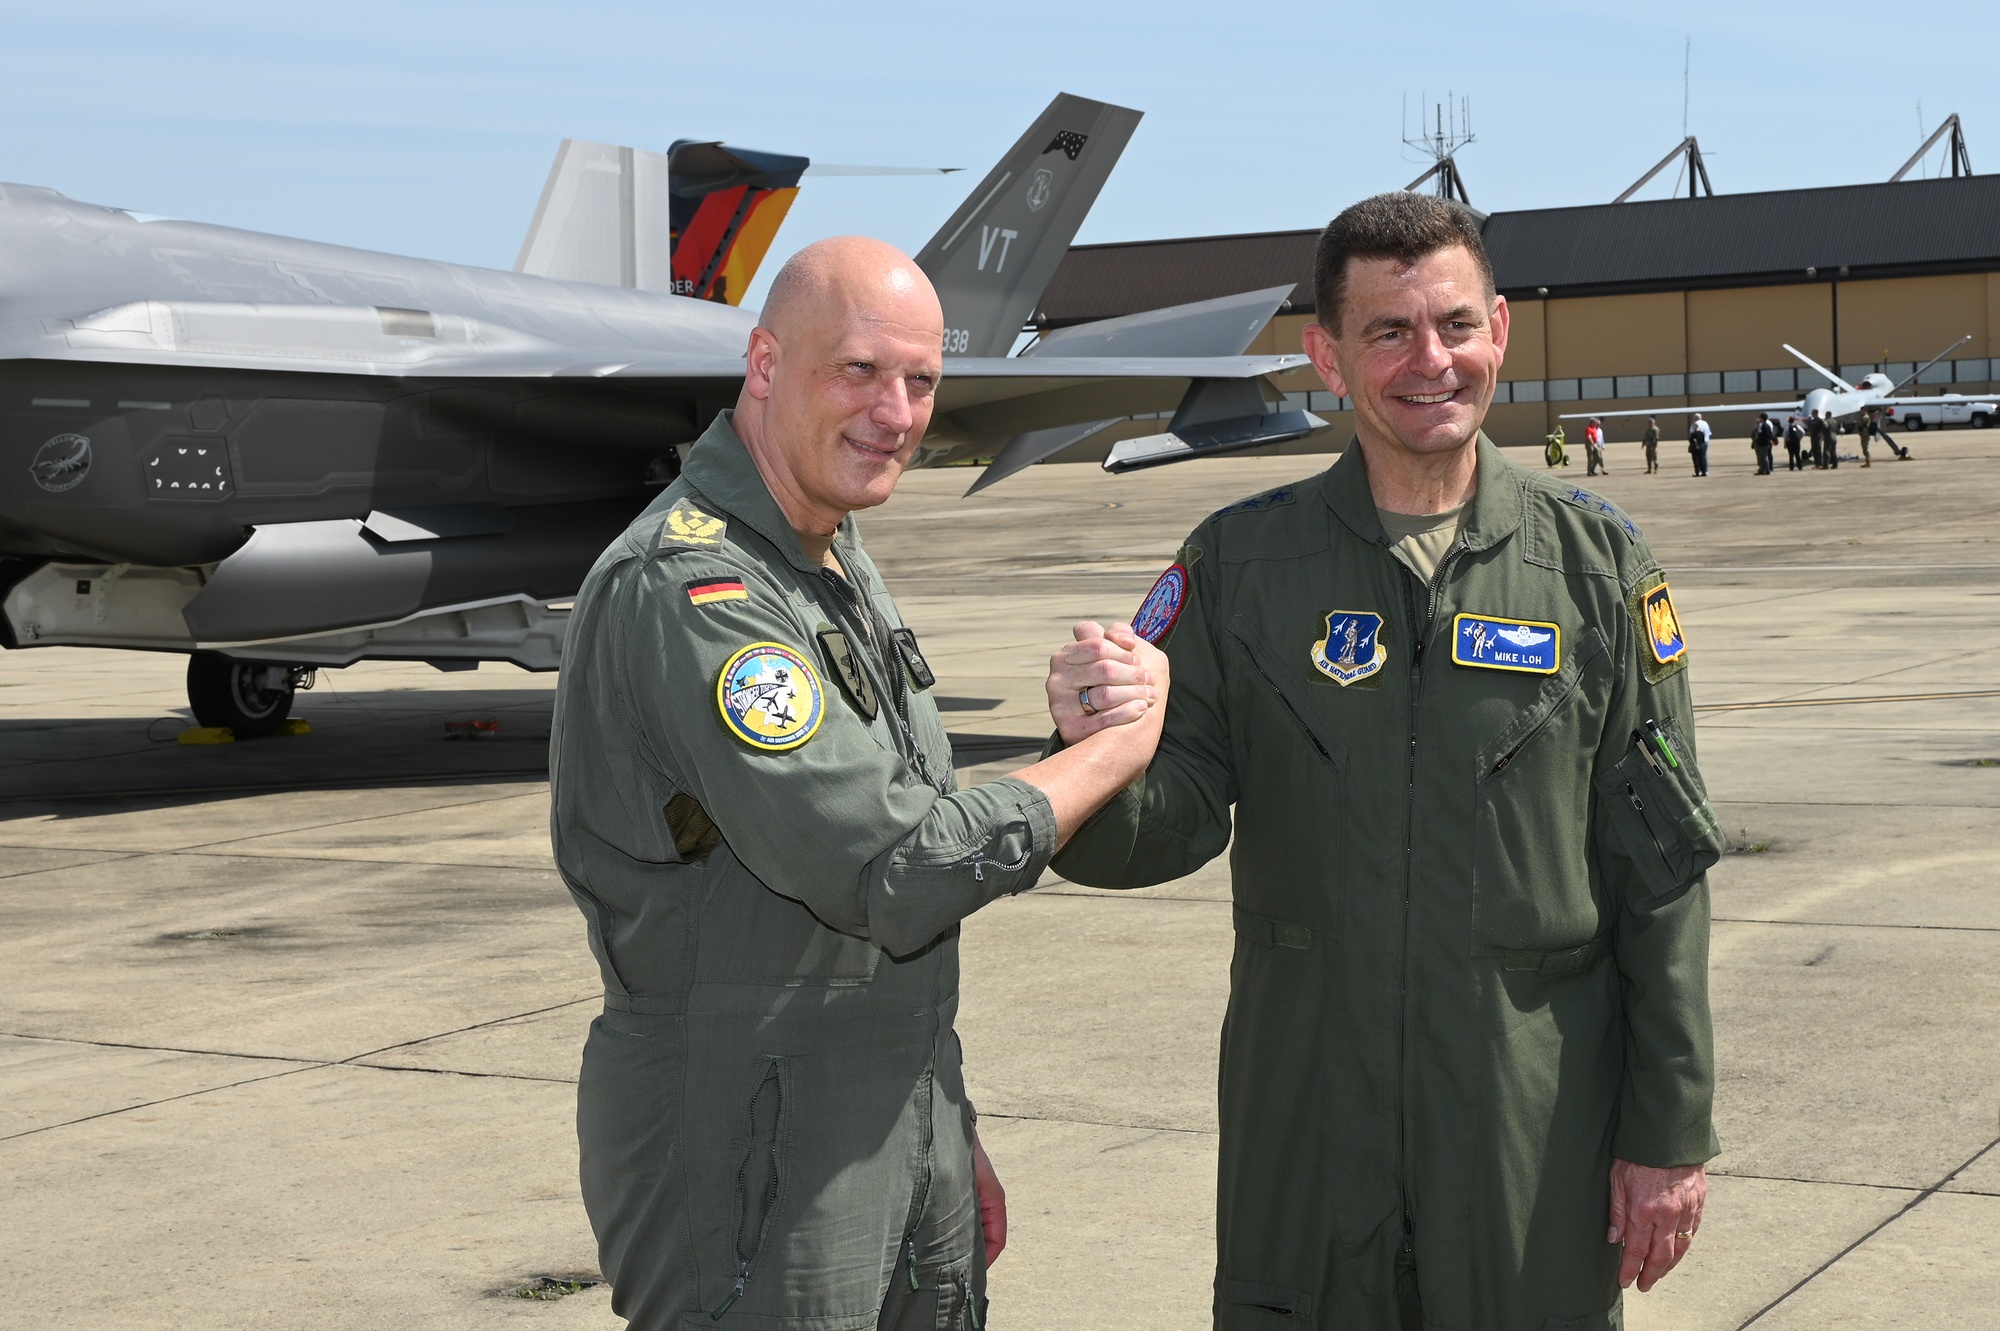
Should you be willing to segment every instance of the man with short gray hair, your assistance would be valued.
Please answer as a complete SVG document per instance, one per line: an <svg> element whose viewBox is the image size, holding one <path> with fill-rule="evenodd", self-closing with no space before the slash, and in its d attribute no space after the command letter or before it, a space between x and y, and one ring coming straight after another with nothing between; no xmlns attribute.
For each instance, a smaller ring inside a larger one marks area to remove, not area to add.
<svg viewBox="0 0 2000 1331"><path fill-rule="evenodd" d="M1005 1205L965 1096L956 1031L959 920L994 900L1029 889L1066 835L1144 768L1157 740L1166 661L1154 651L1115 693L1097 692L1095 713L1119 726L1007 777L959 790L924 654L860 543L852 513L885 502L922 441L941 371L942 316L933 286L909 258L878 241L846 236L814 244L784 265L748 344L742 395L694 445L685 470L600 558L579 592L566 644L551 746L552 834L558 870L584 915L606 995L583 1052L577 1116L583 1196L618 1313L637 1331L682 1331L689 1326L956 1331L982 1324L986 1266L1005 1241Z"/></svg>
<svg viewBox="0 0 2000 1331"><path fill-rule="evenodd" d="M1622 1284L1648 1289L1686 1255L1701 1221L1713 1134L1706 877L1722 846L1696 765L1685 639L1665 577L1636 525L1598 496L1510 462L1481 432L1507 345L1510 311L1496 294L1476 217L1445 201L1403 192L1361 201L1324 232L1305 348L1330 391L1354 401L1357 436L1327 473L1226 506L1198 526L1134 619L1166 647L1174 682L1159 752L1144 775L1082 829L1053 862L1062 876L1097 887L1136 887L1184 876L1229 848L1236 943L1222 1053L1216 1327L1479 1328L1483 1331L1604 1331L1620 1321ZM1085 623L1051 663L1047 695L1063 741L1087 742L1107 724L1077 706L1076 687L1136 682L1149 668L1132 633Z"/></svg>

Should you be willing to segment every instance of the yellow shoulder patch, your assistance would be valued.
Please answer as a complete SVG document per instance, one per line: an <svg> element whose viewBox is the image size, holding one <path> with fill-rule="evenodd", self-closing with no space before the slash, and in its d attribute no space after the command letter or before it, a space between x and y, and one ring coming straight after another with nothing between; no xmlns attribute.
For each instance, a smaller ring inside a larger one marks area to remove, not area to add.
<svg viewBox="0 0 2000 1331"><path fill-rule="evenodd" d="M687 547L692 548L712 548L722 544L727 528L726 519L708 513L690 500L684 498L675 503L668 512L660 534L659 543L661 548Z"/></svg>
<svg viewBox="0 0 2000 1331"><path fill-rule="evenodd" d="M1685 667L1688 649L1685 634L1664 575L1657 572L1646 577L1628 599L1628 608L1637 631L1639 661L1647 682L1657 684Z"/></svg>

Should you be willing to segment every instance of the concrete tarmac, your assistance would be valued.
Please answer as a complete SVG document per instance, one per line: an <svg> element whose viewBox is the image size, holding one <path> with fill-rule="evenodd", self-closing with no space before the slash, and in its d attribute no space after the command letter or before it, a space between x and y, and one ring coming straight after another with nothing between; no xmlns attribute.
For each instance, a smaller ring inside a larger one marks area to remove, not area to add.
<svg viewBox="0 0 2000 1331"><path fill-rule="evenodd" d="M48 648L0 655L0 1231L11 1269L0 1328L614 1326L574 1180L573 1081L597 989L580 922L549 865L544 752L553 679L490 665L472 674L379 664L326 673L298 707L312 735L200 749L172 742L185 720L180 658ZM1636 445L1613 445L1610 476L1564 475L1627 509L1666 561L1692 644L1702 760L1732 851L1713 872L1720 1135L1706 1226L1683 1268L1626 1307L1632 1328L1991 1327L2000 1275L2000 826L2000 433L1907 435L1915 461L1755 478L1745 441L1719 441L1705 481L1668 442L1660 476L1641 475ZM1047 882L967 922L962 1031L984 1136L1009 1189L1012 1240L992 1279L996 1327L1190 1329L1208 1326L1215 1146L1214 1062L1231 946L1225 864L1131 894ZM933 661L965 782L1012 770L1048 730L1040 689L1047 654L1077 617L1125 617L1196 520L1220 503L1312 472L1326 458L1210 460L1117 479L1085 466L1040 467L967 501L968 470L916 473L863 529ZM498 719L497 740L446 742L444 720Z"/></svg>

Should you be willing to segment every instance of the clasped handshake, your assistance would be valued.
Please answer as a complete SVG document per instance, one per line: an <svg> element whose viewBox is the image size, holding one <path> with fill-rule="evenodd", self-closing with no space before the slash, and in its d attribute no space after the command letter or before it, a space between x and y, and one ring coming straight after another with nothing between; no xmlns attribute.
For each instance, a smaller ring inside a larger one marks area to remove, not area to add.
<svg viewBox="0 0 2000 1331"><path fill-rule="evenodd" d="M1074 627L1075 640L1051 655L1046 687L1050 714L1065 744L1074 746L1093 736L1105 735L1104 743L1130 749L1126 756L1143 768L1157 746L1169 691L1169 660L1161 650L1137 635L1130 623L1115 623L1108 627L1086 620Z"/></svg>

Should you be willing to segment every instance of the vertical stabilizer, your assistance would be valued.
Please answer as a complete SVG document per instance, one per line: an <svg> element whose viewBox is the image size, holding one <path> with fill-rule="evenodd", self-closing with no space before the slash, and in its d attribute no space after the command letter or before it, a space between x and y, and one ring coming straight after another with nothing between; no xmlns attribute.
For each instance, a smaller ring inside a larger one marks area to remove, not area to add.
<svg viewBox="0 0 2000 1331"><path fill-rule="evenodd" d="M565 139L559 149L514 270L520 272L576 281L665 292L672 289L668 156L644 150Z"/></svg>
<svg viewBox="0 0 2000 1331"><path fill-rule="evenodd" d="M666 154L568 139L561 144L515 268L516 272L687 296L739 304L794 198L807 158L733 149L718 143L678 142Z"/></svg>
<svg viewBox="0 0 2000 1331"><path fill-rule="evenodd" d="M916 257L937 288L945 311L945 354L982 357L1007 356L1142 116L1138 111L1060 93Z"/></svg>

